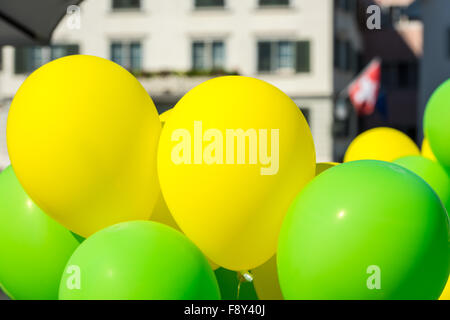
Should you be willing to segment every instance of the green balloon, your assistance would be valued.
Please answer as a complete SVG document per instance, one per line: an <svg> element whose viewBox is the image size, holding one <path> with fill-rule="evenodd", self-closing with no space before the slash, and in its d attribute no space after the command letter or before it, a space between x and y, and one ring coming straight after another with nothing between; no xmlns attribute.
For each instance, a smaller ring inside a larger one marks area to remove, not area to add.
<svg viewBox="0 0 450 320"><path fill-rule="evenodd" d="M431 149L438 160L446 169L446 170L450 172L450 78L435 90L429 101L426 108L424 118L424 126L425 134L429 141Z"/></svg>
<svg viewBox="0 0 450 320"><path fill-rule="evenodd" d="M450 210L450 178L445 170L441 166L438 162L431 160L421 156L408 156L396 160L393 162L410 170L418 175L426 181L433 189L437 194L446 208L448 213Z"/></svg>
<svg viewBox="0 0 450 320"><path fill-rule="evenodd" d="M99 231L85 240L74 253L67 264L61 280L59 299L66 300L188 300L220 299L220 294L217 282L213 272L207 260L197 247L185 236L172 228L155 222L145 221L132 221L118 224Z"/></svg>
<svg viewBox="0 0 450 320"><path fill-rule="evenodd" d="M242 281L241 280L238 273L235 271L228 270L224 268L218 268L215 272L216 277L220 288L221 296L223 300L258 300L258 298L254 286L252 282Z"/></svg>
<svg viewBox="0 0 450 320"><path fill-rule="evenodd" d="M449 275L449 223L447 214L436 194L424 180L406 169L395 164L378 161L367 160L346 163L327 170L309 183L297 197L289 210L281 229L277 259L280 284L285 299L333 299L340 300L363 299L438 299L444 287Z"/></svg>
<svg viewBox="0 0 450 320"><path fill-rule="evenodd" d="M0 283L5 293L14 299L50 300L58 298L58 294L60 279L65 266L71 255L79 244L69 231L49 217L35 205L23 190L14 173L12 167L8 167L0 175Z"/></svg>

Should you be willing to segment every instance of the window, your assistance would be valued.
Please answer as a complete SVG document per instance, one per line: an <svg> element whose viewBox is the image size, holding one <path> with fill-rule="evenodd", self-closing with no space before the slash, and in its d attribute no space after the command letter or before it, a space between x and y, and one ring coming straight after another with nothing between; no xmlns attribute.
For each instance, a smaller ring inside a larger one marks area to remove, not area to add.
<svg viewBox="0 0 450 320"><path fill-rule="evenodd" d="M205 8L220 7L224 7L225 3L224 4L225 0L195 0L195 7L198 8Z"/></svg>
<svg viewBox="0 0 450 320"><path fill-rule="evenodd" d="M351 13L356 11L357 5L357 0L336 0L334 1L335 5L335 8L338 8Z"/></svg>
<svg viewBox="0 0 450 320"><path fill-rule="evenodd" d="M282 69L293 70L295 67L295 47L293 42L284 41L280 41L282 42L279 42L279 56L277 69Z"/></svg>
<svg viewBox="0 0 450 320"><path fill-rule="evenodd" d="M310 41L284 41L262 41L258 42L258 72L281 72L285 71L290 72L310 72Z"/></svg>
<svg viewBox="0 0 450 320"><path fill-rule="evenodd" d="M382 83L385 88L392 89L412 89L417 87L418 83L419 76L418 63L414 61L409 62L401 61L393 61L389 62L383 62L382 69Z"/></svg>
<svg viewBox="0 0 450 320"><path fill-rule="evenodd" d="M389 15L390 23L393 25L397 24L404 16L404 11L403 7L395 6L391 6L389 9Z"/></svg>
<svg viewBox="0 0 450 320"><path fill-rule="evenodd" d="M54 60L65 56L77 54L79 53L79 49L78 45L52 45L50 49L50 60Z"/></svg>
<svg viewBox="0 0 450 320"><path fill-rule="evenodd" d="M306 122L307 120L308 125L310 125L310 109L307 107L300 107L300 110L305 118Z"/></svg>
<svg viewBox="0 0 450 320"><path fill-rule="evenodd" d="M407 88L413 88L417 87L418 81L418 66L416 62L400 62L397 67L398 67L398 84L397 82L398 88L404 89Z"/></svg>
<svg viewBox="0 0 450 320"><path fill-rule="evenodd" d="M223 70L225 66L225 45L223 41L217 40L210 41L194 41L192 45L192 66L193 70Z"/></svg>
<svg viewBox="0 0 450 320"><path fill-rule="evenodd" d="M141 5L141 1L139 0L112 0L112 6L113 10L132 9L140 9Z"/></svg>
<svg viewBox="0 0 450 320"><path fill-rule="evenodd" d="M337 40L336 45L335 51L336 57L336 67L341 70L345 71L349 69L349 64L350 60L349 58L350 54L349 51L350 47L348 42L339 40Z"/></svg>
<svg viewBox="0 0 450 320"><path fill-rule="evenodd" d="M338 68L339 66L340 56L339 51L340 41L335 35L334 40L334 52L333 63L335 68Z"/></svg>
<svg viewBox="0 0 450 320"><path fill-rule="evenodd" d="M30 73L44 64L56 59L66 56L70 55L79 54L79 45L53 45L49 47L33 46L24 46L15 48L15 73L17 74Z"/></svg>
<svg viewBox="0 0 450 320"><path fill-rule="evenodd" d="M111 49L110 47L111 55L111 60L122 66L130 71L140 71L142 68L142 46L140 42L136 41L130 42L126 42L116 41L111 43Z"/></svg>
<svg viewBox="0 0 450 320"><path fill-rule="evenodd" d="M357 65L357 59L355 50L354 50L352 45L349 41L345 44L347 48L346 50L347 54L346 68L347 67L345 70L350 72L352 71L356 71Z"/></svg>
<svg viewBox="0 0 450 320"><path fill-rule="evenodd" d="M381 78L382 85L387 88L393 87L392 86L394 81L393 78L393 73L392 68L390 63L383 61L382 65Z"/></svg>
<svg viewBox="0 0 450 320"><path fill-rule="evenodd" d="M259 5L262 6L289 6L290 2L289 0L259 0Z"/></svg>
<svg viewBox="0 0 450 320"><path fill-rule="evenodd" d="M357 51L353 47L349 41L343 41L335 37L334 44L334 66L338 69L344 71L353 72L357 72L359 68L359 55Z"/></svg>
<svg viewBox="0 0 450 320"><path fill-rule="evenodd" d="M447 31L447 54L449 60L450 58L450 27Z"/></svg>
<svg viewBox="0 0 450 320"><path fill-rule="evenodd" d="M404 62L398 64L398 87L401 88L407 88L409 83L409 73L408 75L409 68L408 64Z"/></svg>
<svg viewBox="0 0 450 320"><path fill-rule="evenodd" d="M346 1L344 0L335 0L334 3L335 3L335 7L341 9L345 9L346 3Z"/></svg>

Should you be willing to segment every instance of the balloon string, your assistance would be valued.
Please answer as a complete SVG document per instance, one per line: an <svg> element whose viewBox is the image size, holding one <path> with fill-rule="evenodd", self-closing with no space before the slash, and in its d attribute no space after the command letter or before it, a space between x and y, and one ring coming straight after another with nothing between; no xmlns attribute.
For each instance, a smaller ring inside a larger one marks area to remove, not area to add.
<svg viewBox="0 0 450 320"><path fill-rule="evenodd" d="M236 300L239 300L240 295L240 291L241 285L243 282L253 282L253 275L248 271L242 271L237 273L239 282L237 289L237 295Z"/></svg>
<svg viewBox="0 0 450 320"><path fill-rule="evenodd" d="M242 281L240 278L239 281L237 289L237 293L236 300L239 300L240 294L240 289L241 287Z"/></svg>

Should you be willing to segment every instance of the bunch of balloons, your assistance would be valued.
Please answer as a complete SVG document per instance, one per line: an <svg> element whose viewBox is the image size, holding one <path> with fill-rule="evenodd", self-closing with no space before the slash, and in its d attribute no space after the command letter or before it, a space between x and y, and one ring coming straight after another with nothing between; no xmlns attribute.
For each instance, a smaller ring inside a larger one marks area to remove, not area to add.
<svg viewBox="0 0 450 320"><path fill-rule="evenodd" d="M450 103L448 84L431 99L425 121L426 134L435 160L421 157L419 149L409 138L395 130L384 128L365 133L354 141L346 154L345 163L316 163L314 143L309 126L296 104L285 93L263 81L246 77L222 77L207 81L188 92L173 109L159 117L153 101L138 81L123 68L110 61L93 56L75 55L52 61L31 74L19 89L11 105L7 128L7 143L12 166L0 174L0 285L9 296L16 299L322 299L438 299L443 290L449 274L449 229L446 208L450 203L450 186L448 176L450 131L436 115ZM446 123L450 125L450 114L446 113Z"/></svg>

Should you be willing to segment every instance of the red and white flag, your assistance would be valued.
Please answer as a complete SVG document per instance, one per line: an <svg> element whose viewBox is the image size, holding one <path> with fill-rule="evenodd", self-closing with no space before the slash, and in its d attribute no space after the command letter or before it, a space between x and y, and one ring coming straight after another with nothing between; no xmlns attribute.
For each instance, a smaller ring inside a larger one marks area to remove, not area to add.
<svg viewBox="0 0 450 320"><path fill-rule="evenodd" d="M371 115L375 110L381 83L381 60L376 57L349 87L348 92L350 100L359 115Z"/></svg>

